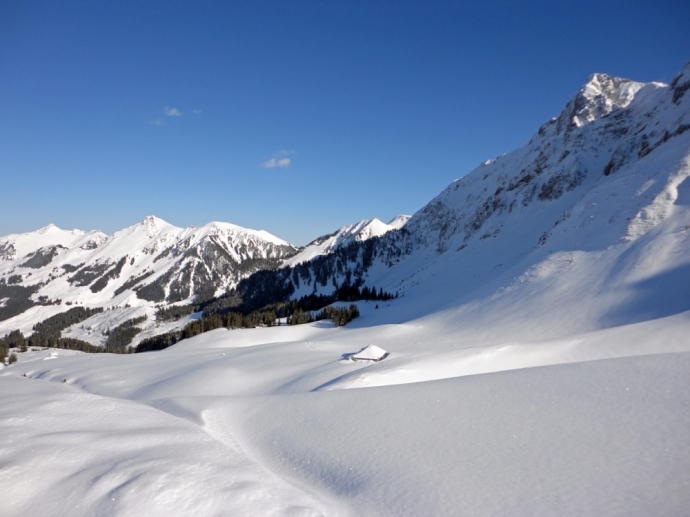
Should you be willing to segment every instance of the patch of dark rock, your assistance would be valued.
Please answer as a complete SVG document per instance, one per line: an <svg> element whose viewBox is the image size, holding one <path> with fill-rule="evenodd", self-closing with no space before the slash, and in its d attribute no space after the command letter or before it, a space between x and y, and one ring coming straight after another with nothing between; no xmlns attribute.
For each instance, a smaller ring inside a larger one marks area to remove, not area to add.
<svg viewBox="0 0 690 517"><path fill-rule="evenodd" d="M585 175L582 171L578 170L570 173L563 173L555 175L548 179L543 185L538 195L538 199L541 201L554 200L559 198L566 192L571 191L581 184Z"/></svg>
<svg viewBox="0 0 690 517"><path fill-rule="evenodd" d="M673 96L672 101L677 105L679 101L690 88L690 80L680 85L676 84L675 86L672 86L673 90Z"/></svg>
<svg viewBox="0 0 690 517"><path fill-rule="evenodd" d="M5 242L0 244L0 259L5 260L13 260L16 256L16 249L12 242Z"/></svg>
<svg viewBox="0 0 690 517"><path fill-rule="evenodd" d="M90 240L81 246L80 249L85 250L91 250L95 249L99 246L98 242L94 240Z"/></svg>
<svg viewBox="0 0 690 517"><path fill-rule="evenodd" d="M507 187L506 191L513 191L521 187L528 185L528 184L536 177L530 174L525 174L519 178L516 182L512 183Z"/></svg>
<svg viewBox="0 0 690 517"><path fill-rule="evenodd" d="M674 137L682 134L690 129L690 124L681 124L676 130L670 133L667 129L660 139L653 144L649 144L645 138L642 143L640 149L638 153L638 157L641 158L649 154L662 144Z"/></svg>

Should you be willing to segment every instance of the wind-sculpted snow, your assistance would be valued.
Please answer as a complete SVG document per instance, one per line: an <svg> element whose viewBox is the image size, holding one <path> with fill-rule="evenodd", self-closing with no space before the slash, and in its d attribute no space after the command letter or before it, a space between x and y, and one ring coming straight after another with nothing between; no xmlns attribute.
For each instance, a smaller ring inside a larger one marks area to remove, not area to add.
<svg viewBox="0 0 690 517"><path fill-rule="evenodd" d="M13 488L5 499L7 516L34 514L109 515L290 515L455 516L459 508L473 516L514 515L680 515L690 502L684 482L690 462L687 372L690 362L687 334L689 314L548 342L516 342L484 347L481 335L458 340L457 331L467 320L451 323L426 318L401 325L382 325L387 314L411 302L401 299L378 309L363 303L363 326L337 329L323 324L230 331L221 329L186 340L163 352L118 356L45 351L23 353L19 363L0 372L0 384L6 395L0 405L0 426L6 439L0 444L1 481ZM345 360L366 343L379 343L391 355L372 365Z"/></svg>
<svg viewBox="0 0 690 517"><path fill-rule="evenodd" d="M234 444L218 440L201 426L142 404L88 394L62 384L4 378L3 392L12 391L11 399L4 397L0 405L3 439L0 450L3 466L0 481L5 488L2 514L7 517L33 515L114 516L213 516L228 515L318 516L326 514L327 506L288 484L253 461Z"/></svg>

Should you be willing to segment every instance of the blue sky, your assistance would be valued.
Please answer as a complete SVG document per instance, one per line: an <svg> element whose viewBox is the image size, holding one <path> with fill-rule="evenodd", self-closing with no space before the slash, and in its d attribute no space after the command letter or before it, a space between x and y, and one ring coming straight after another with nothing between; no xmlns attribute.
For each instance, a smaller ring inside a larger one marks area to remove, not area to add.
<svg viewBox="0 0 690 517"><path fill-rule="evenodd" d="M153 214L179 226L200 225L216 219L266 231L299 245L348 223L374 216L386 221L401 213L413 214L451 182L484 161L523 145L543 122L557 114L593 71L645 81L670 81L690 57L690 5L687 1L625 2L543 2L273 1L240 2L43 2L3 1L0 10L0 235L33 230L52 222L63 228L99 229L111 233Z"/></svg>

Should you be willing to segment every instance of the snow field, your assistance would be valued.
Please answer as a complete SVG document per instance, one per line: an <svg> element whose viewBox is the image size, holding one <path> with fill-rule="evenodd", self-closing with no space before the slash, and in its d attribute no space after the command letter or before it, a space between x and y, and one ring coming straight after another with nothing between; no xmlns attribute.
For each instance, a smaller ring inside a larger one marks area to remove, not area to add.
<svg viewBox="0 0 690 517"><path fill-rule="evenodd" d="M215 440L199 426L146 405L115 398L106 398L82 392L64 383L52 383L22 378L2 377L3 391L13 394L0 400L0 426L2 430L0 483L5 487L2 514L8 517L32 515L118 516L231 515L311 516L324 515L326 508L323 503L292 487L251 460L238 448Z"/></svg>
<svg viewBox="0 0 690 517"><path fill-rule="evenodd" d="M311 340L247 347L219 348L220 335L228 339L233 332L216 331L209 350L198 337L192 347L134 356L92 356L71 352L44 363L40 354L1 373L3 390L14 394L0 403L0 424L7 439L0 450L6 484L17 489L10 491L11 515L71 513L77 515L229 515L455 515L460 511L472 515L676 515L690 503L689 395L687 378L690 351L573 363L363 389L309 391L311 387L346 366L337 353L343 348ZM629 337L610 332L602 341ZM30 378L17 378L22 368ZM380 364L359 368L362 373Z"/></svg>
<svg viewBox="0 0 690 517"><path fill-rule="evenodd" d="M656 83L644 85L596 74L556 119L546 123L526 146L487 163L451 185L406 223L411 251L391 267L379 261L366 274L368 283L403 296L388 302L359 302L361 317L340 329L329 323L204 333L160 352L126 355L26 352L15 365L0 370L0 416L0 482L10 489L2 504L8 515L176 515L551 516L682 516L690 509L690 189L690 108L689 104L690 64L677 78L678 90ZM148 266L169 242L198 231L168 228L163 221L151 218L112 237L124 255L127 231L157 250L138 255L138 267ZM330 244L387 230L380 221L363 221L303 251L320 255ZM345 359L371 343L391 353L375 365ZM104 290L91 300L122 302ZM57 291L65 280L57 278L48 287Z"/></svg>
<svg viewBox="0 0 690 517"><path fill-rule="evenodd" d="M359 515L600 516L682 515L690 502L690 456L687 369L690 365L690 353L679 353L535 368L388 387L289 395L247 401L239 412L215 406L228 426L240 426L241 441L253 447L261 461L283 476L297 478L352 503Z"/></svg>

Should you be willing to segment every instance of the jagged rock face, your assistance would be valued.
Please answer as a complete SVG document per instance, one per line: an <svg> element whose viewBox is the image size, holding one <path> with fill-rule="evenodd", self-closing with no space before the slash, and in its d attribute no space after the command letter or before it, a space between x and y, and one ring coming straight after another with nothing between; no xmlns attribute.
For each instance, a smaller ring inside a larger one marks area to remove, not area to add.
<svg viewBox="0 0 690 517"><path fill-rule="evenodd" d="M592 75L588 81L568 104L556 121L558 133L580 127L603 117L616 110L626 108L644 84L626 79L617 78L598 73Z"/></svg>
<svg viewBox="0 0 690 517"><path fill-rule="evenodd" d="M0 260L8 261L16 259L16 250L14 246L14 243L10 241L0 243Z"/></svg>
<svg viewBox="0 0 690 517"><path fill-rule="evenodd" d="M171 262L170 266L154 280L134 288L138 297L150 301L172 303L188 299L193 295L203 293L209 297L218 290L233 287L239 280L260 269L274 268L281 264L281 260L291 257L296 253L296 248L286 243L266 241L260 237L230 229L214 228L210 231L194 232L190 235L186 235L164 249L155 257L155 261ZM166 235L152 245L151 250L157 250L170 241L170 236Z"/></svg>
<svg viewBox="0 0 690 517"><path fill-rule="evenodd" d="M567 105L560 115L543 125L526 146L483 164L466 176L454 182L412 218L405 227L413 234L417 246L430 247L441 253L466 246L469 241L494 237L502 231L507 220L542 211L550 204L562 199L562 214L576 211L574 207L587 191L597 187L609 177L628 171L664 143L685 133L690 127L690 104L685 93L690 86L690 73L687 65L670 86L657 83L645 84L595 73ZM640 208L631 205L631 220ZM621 229L621 238L625 238L627 227Z"/></svg>

